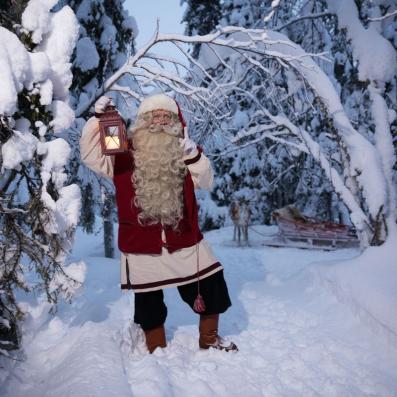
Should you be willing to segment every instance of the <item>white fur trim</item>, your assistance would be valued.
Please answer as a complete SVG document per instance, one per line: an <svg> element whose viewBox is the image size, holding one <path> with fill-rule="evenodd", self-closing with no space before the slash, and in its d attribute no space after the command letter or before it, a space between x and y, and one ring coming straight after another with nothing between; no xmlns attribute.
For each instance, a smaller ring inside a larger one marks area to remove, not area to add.
<svg viewBox="0 0 397 397"><path fill-rule="evenodd" d="M143 100L140 105L138 109L138 115L154 110L159 109L163 109L178 114L178 108L176 102L170 97L164 94L157 94L149 97Z"/></svg>

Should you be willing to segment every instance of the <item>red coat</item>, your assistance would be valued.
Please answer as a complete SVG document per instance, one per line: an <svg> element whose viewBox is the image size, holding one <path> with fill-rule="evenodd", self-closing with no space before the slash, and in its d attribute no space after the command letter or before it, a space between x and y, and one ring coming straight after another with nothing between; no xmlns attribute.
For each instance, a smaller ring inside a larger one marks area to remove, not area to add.
<svg viewBox="0 0 397 397"><path fill-rule="evenodd" d="M168 226L164 227L166 239L166 243L163 243L161 236L163 227L160 223L142 226L138 222L138 213L141 210L134 205L135 189L131 180L133 169L133 160L131 152L123 154L119 154L115 156L114 172L114 183L116 191L116 199L118 210L119 225L118 240L119 250L125 253L146 254L160 254L162 247L166 247L170 253L182 248L193 246L203 238L198 225L198 208L195 195L193 182L189 170L185 178L183 189L183 198L184 204L183 219L181 219L176 230ZM189 163L198 161L200 154L199 152L198 158L189 161Z"/></svg>

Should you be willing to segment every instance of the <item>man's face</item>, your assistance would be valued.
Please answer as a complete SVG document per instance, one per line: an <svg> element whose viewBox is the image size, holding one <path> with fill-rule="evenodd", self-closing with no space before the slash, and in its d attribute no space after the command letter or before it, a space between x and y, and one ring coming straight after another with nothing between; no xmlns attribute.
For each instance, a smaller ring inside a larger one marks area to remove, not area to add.
<svg viewBox="0 0 397 397"><path fill-rule="evenodd" d="M145 131L145 133L149 133L152 135L156 135L164 133L168 135L172 136L176 138L183 138L183 127L181 122L177 114L164 109L156 109L151 111L146 112L138 116L135 125L132 130L132 134L134 134L138 131Z"/></svg>
<svg viewBox="0 0 397 397"><path fill-rule="evenodd" d="M152 111L152 124L159 125L170 125L172 121L173 117L171 112L166 110L161 109L157 109Z"/></svg>

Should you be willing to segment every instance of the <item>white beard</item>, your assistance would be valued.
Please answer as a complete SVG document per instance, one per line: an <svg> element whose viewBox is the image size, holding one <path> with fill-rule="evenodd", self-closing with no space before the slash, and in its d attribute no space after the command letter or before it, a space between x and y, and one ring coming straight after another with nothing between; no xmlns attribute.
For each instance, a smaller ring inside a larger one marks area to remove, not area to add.
<svg viewBox="0 0 397 397"><path fill-rule="evenodd" d="M183 152L177 137L161 132L161 128L156 128L157 132L150 132L142 128L134 131L132 139L134 149L133 154L135 167L132 179L136 191L135 205L141 209L138 220L141 224L151 224L160 222L164 225L169 225L175 228L183 216L183 190L184 178L187 172L186 167L182 159Z"/></svg>

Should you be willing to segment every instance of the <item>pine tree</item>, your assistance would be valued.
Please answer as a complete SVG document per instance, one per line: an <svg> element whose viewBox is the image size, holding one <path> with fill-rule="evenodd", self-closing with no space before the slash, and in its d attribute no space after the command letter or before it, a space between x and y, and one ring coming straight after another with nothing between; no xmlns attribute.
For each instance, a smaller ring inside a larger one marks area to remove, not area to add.
<svg viewBox="0 0 397 397"><path fill-rule="evenodd" d="M263 18L269 6L269 1L259 0L225 0L222 4L222 20L221 22L223 26L239 26L247 28L258 28L263 27Z"/></svg>
<svg viewBox="0 0 397 397"><path fill-rule="evenodd" d="M27 292L34 290L44 292L49 302L56 304L60 295L70 299L81 282L72 276L69 269L84 266L77 264L67 265L67 255L71 247L73 233L78 221L80 202L80 190L76 184L66 184L64 168L71 150L66 141L56 136L61 130L68 127L73 119L73 113L67 104L71 75L69 62L77 36L78 24L70 7L65 7L56 12L50 12L51 3L47 2L19 2L13 9L14 1L8 1L1 4L12 8L2 9L0 22L14 31L0 27L0 49L3 59L0 79L4 83L0 98L1 156L0 203L0 347L3 351L18 347L20 343L18 324L23 317L23 313L17 303L15 294L18 289ZM31 282L24 276L32 270L35 274Z"/></svg>
<svg viewBox="0 0 397 397"><path fill-rule="evenodd" d="M204 35L210 33L215 29L221 16L221 6L219 0L214 1L204 0L199 1L195 0L182 0L180 4L187 3L187 7L181 21L186 23L185 34L190 36L195 35ZM193 47L192 54L193 58L198 59L201 45L200 43L196 43Z"/></svg>

